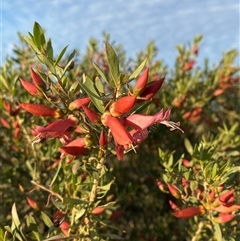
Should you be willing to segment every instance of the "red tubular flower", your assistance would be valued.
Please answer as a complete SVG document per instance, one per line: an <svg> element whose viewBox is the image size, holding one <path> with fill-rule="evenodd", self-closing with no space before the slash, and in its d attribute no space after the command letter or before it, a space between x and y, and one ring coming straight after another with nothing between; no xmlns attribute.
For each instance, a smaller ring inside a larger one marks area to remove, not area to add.
<svg viewBox="0 0 240 241"><path fill-rule="evenodd" d="M125 126L130 126L134 128L135 129L142 129L142 130L146 129L150 126L156 123L161 123L161 121L163 121L169 118L171 110L169 109L164 113L163 109L161 109L158 113L153 116L149 115L134 114L125 118L123 121Z"/></svg>
<svg viewBox="0 0 240 241"><path fill-rule="evenodd" d="M240 205L233 205L229 206L221 205L217 207L213 207L210 209L221 213L228 213L238 210L240 210Z"/></svg>
<svg viewBox="0 0 240 241"><path fill-rule="evenodd" d="M39 116L46 116L50 117L59 118L64 115L60 109L56 109L43 105L38 104L24 103L19 103L20 106L28 112L34 115Z"/></svg>
<svg viewBox="0 0 240 241"><path fill-rule="evenodd" d="M109 109L112 116L117 117L118 117L124 114L129 112L134 106L136 102L136 97L134 96L125 96L119 99L111 105Z"/></svg>
<svg viewBox="0 0 240 241"><path fill-rule="evenodd" d="M36 87L44 90L46 89L46 83L42 80L41 76L37 73L31 68L30 67L30 71L33 82Z"/></svg>
<svg viewBox="0 0 240 241"><path fill-rule="evenodd" d="M60 152L64 153L65 154L69 154L73 156L86 155L88 155L90 149L86 148L87 144L85 138L77 138L69 143L65 146L60 148Z"/></svg>
<svg viewBox="0 0 240 241"><path fill-rule="evenodd" d="M233 194L235 190L233 188L232 190L228 190L228 191L220 195L218 198L221 203L221 204L225 205L226 204L230 201L231 202L233 202L235 199Z"/></svg>
<svg viewBox="0 0 240 241"><path fill-rule="evenodd" d="M85 98L80 98L73 101L69 104L69 110L71 110L71 111L75 109L79 109L83 107L84 106L88 105L91 101L92 100L88 97L83 97Z"/></svg>
<svg viewBox="0 0 240 241"><path fill-rule="evenodd" d="M196 215L203 214L205 213L205 211L203 207L204 206L192 206L194 207L190 207L180 210L174 212L173 215L174 216L178 218L190 218Z"/></svg>
<svg viewBox="0 0 240 241"><path fill-rule="evenodd" d="M34 96L41 97L43 96L42 92L33 84L20 78L20 81L25 90L27 90L27 92Z"/></svg>
<svg viewBox="0 0 240 241"><path fill-rule="evenodd" d="M109 127L112 133L112 135L116 144L123 145L131 145L133 142L132 136L129 133L125 128L121 122L116 118L110 115L110 113L104 113L102 116L102 120L101 118L103 125L104 125Z"/></svg>
<svg viewBox="0 0 240 241"><path fill-rule="evenodd" d="M158 92L162 85L164 80L164 78L161 79L157 81L152 82L146 86L146 87L143 92L142 92L140 96L142 99L149 100L154 97L157 92Z"/></svg>
<svg viewBox="0 0 240 241"><path fill-rule="evenodd" d="M150 68L146 68L142 74L138 79L136 82L136 83L133 89L133 93L136 97L137 96L140 94L141 94L142 90L143 92L146 86L148 81L149 69Z"/></svg>
<svg viewBox="0 0 240 241"><path fill-rule="evenodd" d="M99 121L100 117L98 113L91 109L85 106L82 106L83 109L86 115L90 120L91 122L96 123Z"/></svg>
<svg viewBox="0 0 240 241"><path fill-rule="evenodd" d="M218 223L225 223L230 221L235 218L236 215L227 213L222 213L216 218L214 218L214 221Z"/></svg>
<svg viewBox="0 0 240 241"><path fill-rule="evenodd" d="M71 140L70 134L65 131L71 127L75 127L77 123L77 119L73 117L69 117L68 119L61 119L54 122L50 124L46 127L36 126L35 130L34 128L33 130L33 134L37 136L33 139L32 144L38 143L44 140L54 138L59 138L62 143L65 144L70 142Z"/></svg>

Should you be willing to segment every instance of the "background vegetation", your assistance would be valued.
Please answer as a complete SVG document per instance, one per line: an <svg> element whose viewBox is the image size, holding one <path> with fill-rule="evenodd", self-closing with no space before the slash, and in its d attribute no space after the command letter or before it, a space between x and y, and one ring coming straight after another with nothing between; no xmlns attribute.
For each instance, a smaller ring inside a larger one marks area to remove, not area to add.
<svg viewBox="0 0 240 241"><path fill-rule="evenodd" d="M92 80L100 76L93 63L97 63L107 77L110 78L109 65L103 42L108 40L114 48L118 56L120 71L129 75L146 59L146 66L150 68L149 82L165 77L164 83L159 93L147 108L147 114L155 114L158 110L171 108L171 121L180 122L185 134L177 131L171 132L165 125L155 125L151 127L149 137L136 148L136 153L132 151L127 153L121 162L113 155L109 155L106 164L106 172L101 180L101 185L106 185L106 189L96 205L105 205L104 212L94 216L95 227L92 240L122 239L130 240L240 240L240 214L238 206L240 202L240 177L239 173L240 159L240 129L239 125L240 115L239 67L234 62L239 53L235 50L227 50L218 63L211 63L211 56L207 56L203 66L198 65L198 55L201 50L202 36L198 36L189 44L177 46L176 59L174 65L170 68L157 58L157 47L151 42L133 58L128 58L123 46L115 44L106 33L102 41L90 39L87 47L68 56L64 55L57 66L63 69L67 66L63 81L63 85L77 89L75 80L81 80L84 73ZM31 147L32 136L31 129L36 125L43 126L47 124L46 118L34 116L19 108L18 102L26 102L42 104L47 100L29 95L18 79L31 80L30 67L40 72L44 80L49 69L47 62L50 58L51 42L45 42L46 50L43 55L47 58L41 61L39 55L26 41L26 37L19 34L19 43L15 46L13 57L7 57L1 69L1 143L0 147L1 163L1 187L0 240L47 240L51 237L56 237L55 240L69 239L74 240L85 240L79 236L86 225L78 207L82 205L81 201L91 185L91 166L83 157L79 157L70 164L57 165L58 155L59 141L54 139ZM212 209L211 203L218 199L221 194L234 189L234 200L226 207L236 206L227 212L233 218L227 222L217 219L222 213ZM178 218L172 215L174 207L170 203L174 203L180 208L204 206L205 212L187 219ZM66 210L65 219L71 224L71 231L65 232L55 223L54 214L57 210ZM53 178L56 182L52 190L64 198L63 203L49 195L49 192L31 182L33 180L48 188ZM78 209L79 220L73 218L73 210ZM34 204L30 204L26 198L33 200ZM169 184L175 188L172 192ZM210 199L210 195L214 190L214 195ZM52 54L57 59L58 54ZM74 93L71 98L75 98Z"/></svg>

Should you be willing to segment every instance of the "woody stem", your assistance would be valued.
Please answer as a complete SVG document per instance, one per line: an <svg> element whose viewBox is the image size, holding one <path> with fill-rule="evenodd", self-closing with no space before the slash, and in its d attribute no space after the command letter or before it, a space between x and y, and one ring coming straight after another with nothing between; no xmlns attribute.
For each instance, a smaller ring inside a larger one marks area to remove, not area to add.
<svg viewBox="0 0 240 241"><path fill-rule="evenodd" d="M93 181L93 184L92 189L90 195L90 203L93 203L95 200L97 194L97 190L98 186L101 173L101 171L104 165L105 160L103 156L99 161L96 168L97 169L97 173Z"/></svg>

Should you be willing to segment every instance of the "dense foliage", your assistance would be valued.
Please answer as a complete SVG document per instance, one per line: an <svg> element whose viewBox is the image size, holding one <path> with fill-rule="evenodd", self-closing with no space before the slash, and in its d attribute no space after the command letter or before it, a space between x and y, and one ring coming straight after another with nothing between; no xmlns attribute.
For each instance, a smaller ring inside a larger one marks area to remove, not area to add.
<svg viewBox="0 0 240 241"><path fill-rule="evenodd" d="M67 46L58 54L54 53L50 39L46 39L43 31L39 24L35 23L32 34L28 36L19 35L19 44L15 46L13 57L7 57L1 69L1 147L1 189L0 240L181 240L240 240L240 129L239 125L240 115L239 67L234 63L239 53L235 50L226 51L219 62L213 65L206 59L203 66L198 66L198 55L201 50L201 36L196 36L192 43L185 46L178 45L176 60L172 69L165 65L163 60L157 59L157 49L153 41L134 58L128 58L123 47L112 42L106 33L103 43L91 38L84 53L75 51L67 55ZM134 125L142 125L147 117L152 121L140 130L127 124L132 120ZM133 134L129 135L131 127L138 136L137 143Z"/></svg>

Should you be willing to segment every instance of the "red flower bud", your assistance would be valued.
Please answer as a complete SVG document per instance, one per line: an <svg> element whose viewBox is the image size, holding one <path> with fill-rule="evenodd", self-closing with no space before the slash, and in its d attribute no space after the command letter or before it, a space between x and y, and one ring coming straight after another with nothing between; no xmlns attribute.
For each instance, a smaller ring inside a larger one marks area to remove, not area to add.
<svg viewBox="0 0 240 241"><path fill-rule="evenodd" d="M173 185L168 183L167 185L170 192L175 198L179 199L181 196L180 192L177 187Z"/></svg>
<svg viewBox="0 0 240 241"><path fill-rule="evenodd" d="M34 96L42 97L43 95L41 91L39 91L39 89L33 84L20 78L20 81L22 85L25 89L26 91L27 89L27 92Z"/></svg>
<svg viewBox="0 0 240 241"><path fill-rule="evenodd" d="M174 216L178 218L190 218L196 215L203 214L205 213L205 211L203 207L204 206L200 206L194 207L195 206L191 207L190 207L180 210L174 212L173 215Z"/></svg>
<svg viewBox="0 0 240 241"><path fill-rule="evenodd" d="M154 97L154 95L158 92L162 85L164 80L164 78L161 79L157 81L152 82L146 86L146 87L140 96L142 98L146 100L149 100Z"/></svg>
<svg viewBox="0 0 240 241"><path fill-rule="evenodd" d="M115 117L118 117L124 114L129 112L134 106L136 102L136 97L134 96L125 96L119 99L111 105L109 110L110 110L111 115Z"/></svg>
<svg viewBox="0 0 240 241"><path fill-rule="evenodd" d="M59 118L64 115L60 109L56 109L43 105L38 104L24 103L19 103L20 106L28 112L29 112L34 115L39 116L46 116L50 117Z"/></svg>
<svg viewBox="0 0 240 241"><path fill-rule="evenodd" d="M195 63L195 61L193 60L189 60L191 61L186 62L183 67L184 72L185 71L188 71L192 69Z"/></svg>
<svg viewBox="0 0 240 241"><path fill-rule="evenodd" d="M9 123L6 119L2 118L0 118L0 120L2 124L5 128L10 128L10 124Z"/></svg>
<svg viewBox="0 0 240 241"><path fill-rule="evenodd" d="M170 200L169 199L169 203L172 209L172 210L177 211L181 209L175 204L175 203Z"/></svg>
<svg viewBox="0 0 240 241"><path fill-rule="evenodd" d="M70 227L70 223L67 221L63 221L60 225L59 227L63 233L64 234L67 236L68 236L68 234Z"/></svg>
<svg viewBox="0 0 240 241"><path fill-rule="evenodd" d="M71 111L75 109L78 109L84 106L89 104L91 101L92 100L88 97L83 97L85 98L80 98L75 100L69 104L69 110L71 110Z"/></svg>
<svg viewBox="0 0 240 241"><path fill-rule="evenodd" d="M133 93L136 97L137 96L144 90L146 86L148 81L149 69L150 68L146 68L142 74L138 79L136 82L136 83L133 89Z"/></svg>
<svg viewBox="0 0 240 241"><path fill-rule="evenodd" d="M100 120L100 117L98 113L91 109L85 106L82 106L83 109L86 115L89 119L91 122L96 123Z"/></svg>
<svg viewBox="0 0 240 241"><path fill-rule="evenodd" d="M104 212L105 210L105 208L101 206L97 207L92 210L92 214L94 215L98 215Z"/></svg>
<svg viewBox="0 0 240 241"><path fill-rule="evenodd" d="M42 80L41 76L37 73L31 68L30 67L30 71L33 82L36 87L44 90L46 89L46 83Z"/></svg>
<svg viewBox="0 0 240 241"><path fill-rule="evenodd" d="M99 139L99 144L101 148L104 148L108 143L106 136L103 130L102 129Z"/></svg>
<svg viewBox="0 0 240 241"><path fill-rule="evenodd" d="M37 210L37 211L41 209L40 205L34 200L30 198L26 197L28 198L26 198L28 203L30 206L31 207L36 210Z"/></svg>

